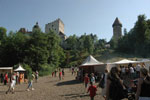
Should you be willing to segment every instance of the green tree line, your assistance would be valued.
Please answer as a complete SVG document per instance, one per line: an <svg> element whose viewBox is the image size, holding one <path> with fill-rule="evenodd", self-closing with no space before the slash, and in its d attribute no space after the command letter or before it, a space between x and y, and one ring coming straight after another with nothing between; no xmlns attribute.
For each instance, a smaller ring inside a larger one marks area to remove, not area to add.
<svg viewBox="0 0 150 100"><path fill-rule="evenodd" d="M25 65L26 69L33 70L33 71L37 70L42 72L46 71L48 73L49 71L58 67L68 67L77 65L81 64L81 63L85 57L86 57L90 54L102 53L106 50L105 46L106 42L103 38L98 40L97 36L92 34L88 35L85 34L79 37L75 35L71 36L68 37L65 41L61 40L61 39L55 32L51 31L48 33L44 33L39 30L34 31L34 32L29 34L18 32L9 32L9 34L6 34L7 30L3 27L0 27L0 66L13 66L19 64Z"/></svg>
<svg viewBox="0 0 150 100"><path fill-rule="evenodd" d="M125 28L124 32L124 36L123 37L119 39L118 43L116 43L116 45L114 49L118 52L121 52L131 54L138 55L144 57L148 57L150 56L149 51L150 53L150 19L146 19L146 16L144 15L139 15L137 21L136 21L134 26L128 33Z"/></svg>

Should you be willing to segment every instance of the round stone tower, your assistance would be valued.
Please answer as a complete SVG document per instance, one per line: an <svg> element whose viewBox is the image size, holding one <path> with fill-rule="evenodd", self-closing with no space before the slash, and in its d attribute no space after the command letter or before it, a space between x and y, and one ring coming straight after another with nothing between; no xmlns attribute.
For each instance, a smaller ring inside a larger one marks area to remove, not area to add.
<svg viewBox="0 0 150 100"><path fill-rule="evenodd" d="M114 22L112 26L113 28L113 39L118 40L121 36L122 38L122 24L119 20L118 17L117 17Z"/></svg>

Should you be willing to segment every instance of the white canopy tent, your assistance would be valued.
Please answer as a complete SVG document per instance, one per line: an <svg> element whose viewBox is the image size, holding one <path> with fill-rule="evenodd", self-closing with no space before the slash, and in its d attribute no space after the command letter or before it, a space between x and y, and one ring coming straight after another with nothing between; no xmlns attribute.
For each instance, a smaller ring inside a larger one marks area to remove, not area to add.
<svg viewBox="0 0 150 100"><path fill-rule="evenodd" d="M125 65L128 66L126 65L131 63L132 64L137 64L141 62L139 61L134 61L126 59L121 60L116 62L111 63L107 63L107 67L109 71L112 67L113 67L121 65Z"/></svg>
<svg viewBox="0 0 150 100"><path fill-rule="evenodd" d="M99 72L103 72L105 68L104 64L105 66L105 64L96 60L96 59L91 55L87 57L79 67L87 73Z"/></svg>
<svg viewBox="0 0 150 100"><path fill-rule="evenodd" d="M80 66L87 66L100 65L105 63L103 63L98 61L91 55L89 56L88 56Z"/></svg>
<svg viewBox="0 0 150 100"><path fill-rule="evenodd" d="M139 61L134 61L126 59L125 59L112 63L115 64L124 64L135 63L139 63Z"/></svg>
<svg viewBox="0 0 150 100"><path fill-rule="evenodd" d="M19 67L13 71L26 71L24 68L23 69L21 65L19 65Z"/></svg>

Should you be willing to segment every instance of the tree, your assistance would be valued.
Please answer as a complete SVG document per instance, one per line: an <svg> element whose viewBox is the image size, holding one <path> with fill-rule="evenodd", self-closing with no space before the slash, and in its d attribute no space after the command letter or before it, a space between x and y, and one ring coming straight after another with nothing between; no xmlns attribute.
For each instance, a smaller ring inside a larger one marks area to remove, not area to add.
<svg viewBox="0 0 150 100"><path fill-rule="evenodd" d="M2 27L0 27L0 40L4 39L5 37L6 39L6 32L7 32L6 28Z"/></svg>

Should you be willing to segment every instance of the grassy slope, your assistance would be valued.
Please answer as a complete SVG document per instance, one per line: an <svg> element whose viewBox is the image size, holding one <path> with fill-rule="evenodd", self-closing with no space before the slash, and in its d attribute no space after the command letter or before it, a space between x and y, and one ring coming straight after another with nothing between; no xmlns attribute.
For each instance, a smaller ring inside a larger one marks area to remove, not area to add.
<svg viewBox="0 0 150 100"><path fill-rule="evenodd" d="M102 62L107 63L118 61L123 59L136 60L136 59L139 60L143 58L141 57L130 54L116 53L112 50L108 50L110 51L107 51L104 53L100 55L94 55L94 56L97 60Z"/></svg>

